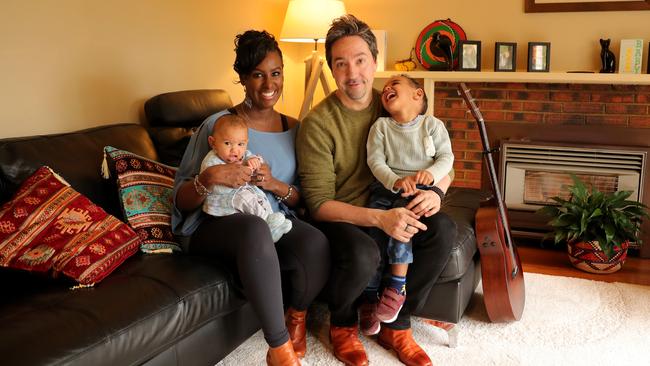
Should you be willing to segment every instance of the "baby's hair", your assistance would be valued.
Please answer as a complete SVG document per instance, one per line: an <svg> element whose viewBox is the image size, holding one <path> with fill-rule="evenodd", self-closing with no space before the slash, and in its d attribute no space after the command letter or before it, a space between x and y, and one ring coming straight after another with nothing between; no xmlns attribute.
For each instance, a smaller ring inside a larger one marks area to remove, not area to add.
<svg viewBox="0 0 650 366"><path fill-rule="evenodd" d="M226 114L218 119L213 128L213 134L219 133L222 129L233 127L240 127L247 130L247 125L245 121L241 116L234 114Z"/></svg>
<svg viewBox="0 0 650 366"><path fill-rule="evenodd" d="M423 114L422 115L426 114L427 109L428 105L428 99L425 91L421 84L415 79L405 74L400 74L397 76L405 78L410 84L413 88L418 89L422 89L423 93L422 104L422 108L419 114Z"/></svg>

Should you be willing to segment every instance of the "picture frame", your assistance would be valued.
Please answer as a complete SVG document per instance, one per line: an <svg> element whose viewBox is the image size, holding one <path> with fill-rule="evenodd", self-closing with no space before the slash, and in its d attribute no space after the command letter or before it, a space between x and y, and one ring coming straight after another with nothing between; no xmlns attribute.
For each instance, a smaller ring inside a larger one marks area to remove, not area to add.
<svg viewBox="0 0 650 366"><path fill-rule="evenodd" d="M511 42L495 42L495 51L494 72L500 72L502 71L507 72L512 72L516 71L516 63L517 47L517 43Z"/></svg>
<svg viewBox="0 0 650 366"><path fill-rule="evenodd" d="M551 44L548 42L528 42L528 63L527 72L549 72L550 68L550 52Z"/></svg>
<svg viewBox="0 0 650 366"><path fill-rule="evenodd" d="M618 73L623 74L642 74L643 51L644 41L641 39L622 39L620 42L620 47L618 63Z"/></svg>
<svg viewBox="0 0 650 366"><path fill-rule="evenodd" d="M641 10L650 10L650 0L633 1L627 0L594 1L574 0L564 0L563 2L544 0L524 0L524 13L547 12L573 12L596 11L618 11Z"/></svg>
<svg viewBox="0 0 650 366"><path fill-rule="evenodd" d="M650 41L648 44L648 55L646 63L647 61L647 74L650 74Z"/></svg>
<svg viewBox="0 0 650 366"><path fill-rule="evenodd" d="M481 41L473 40L460 40L458 48L459 52L459 66L458 71L481 71Z"/></svg>

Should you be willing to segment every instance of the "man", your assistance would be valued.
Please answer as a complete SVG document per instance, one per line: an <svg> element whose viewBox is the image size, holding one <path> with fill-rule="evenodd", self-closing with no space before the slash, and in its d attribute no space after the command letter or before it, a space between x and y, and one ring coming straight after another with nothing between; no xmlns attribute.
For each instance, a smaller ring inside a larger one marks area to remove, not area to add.
<svg viewBox="0 0 650 366"><path fill-rule="evenodd" d="M453 221L439 211L442 197L449 186L451 179L447 177L436 183L439 193L432 191L419 191L406 207L383 210L367 208L368 188L374 179L366 161L366 141L369 129L381 112L380 93L372 88L376 66L377 47L375 38L368 25L351 15L344 15L333 22L326 39L326 57L338 89L323 100L304 119L297 138L297 150L302 191L311 215L328 238L331 246L332 266L328 287L328 298L330 313L330 338L335 356L347 365L368 365L368 358L358 336L358 300L369 281L377 270L385 253L368 234L368 228L376 227L395 239L402 241L412 240L414 260L408 274L409 291L402 309L394 322L382 326L378 339L381 345L396 352L399 359L406 365L432 365L429 357L414 341L410 327L410 314L421 306L447 262L456 232ZM369 321L374 307L360 306L362 322Z"/></svg>

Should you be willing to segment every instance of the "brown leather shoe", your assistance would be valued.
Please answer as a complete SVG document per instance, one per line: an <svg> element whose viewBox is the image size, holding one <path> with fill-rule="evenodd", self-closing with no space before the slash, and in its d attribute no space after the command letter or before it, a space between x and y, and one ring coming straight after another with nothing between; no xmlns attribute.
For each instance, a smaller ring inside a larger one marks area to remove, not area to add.
<svg viewBox="0 0 650 366"><path fill-rule="evenodd" d="M299 366L301 365L299 360L293 349L291 340L289 340L282 345L273 348L269 348L267 355L266 360L268 366Z"/></svg>
<svg viewBox="0 0 650 366"><path fill-rule="evenodd" d="M432 362L424 350L417 344L413 338L411 329L400 330L396 330L386 327L382 327L378 337L378 343L387 349L391 349L395 351L400 361L406 365L411 366L431 366Z"/></svg>
<svg viewBox="0 0 650 366"><path fill-rule="evenodd" d="M290 307L285 314L285 321L293 347L294 351L299 358L303 358L306 353L306 325L305 320L307 311L298 311Z"/></svg>
<svg viewBox="0 0 650 366"><path fill-rule="evenodd" d="M330 341L333 347L333 351L336 358L341 361L346 365L353 366L368 366L368 359L364 348L358 337L358 330L357 326L349 327L344 327L330 326Z"/></svg>

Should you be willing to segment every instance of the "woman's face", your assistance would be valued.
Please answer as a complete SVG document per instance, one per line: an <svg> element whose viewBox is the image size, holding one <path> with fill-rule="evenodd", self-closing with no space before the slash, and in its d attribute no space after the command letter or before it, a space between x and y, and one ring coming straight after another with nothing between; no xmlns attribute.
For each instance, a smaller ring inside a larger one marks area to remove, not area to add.
<svg viewBox="0 0 650 366"><path fill-rule="evenodd" d="M278 52L274 51L268 53L264 59L259 63L251 73L243 78L242 83L245 87L247 96L251 99L254 108L262 109L273 108L280 97L283 87L283 65L282 60Z"/></svg>

